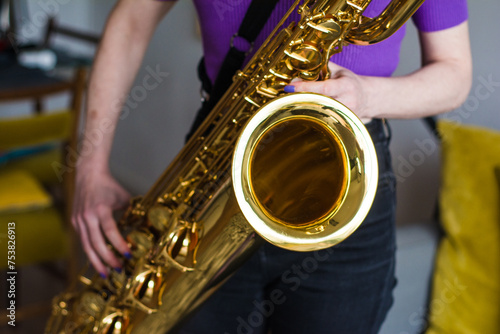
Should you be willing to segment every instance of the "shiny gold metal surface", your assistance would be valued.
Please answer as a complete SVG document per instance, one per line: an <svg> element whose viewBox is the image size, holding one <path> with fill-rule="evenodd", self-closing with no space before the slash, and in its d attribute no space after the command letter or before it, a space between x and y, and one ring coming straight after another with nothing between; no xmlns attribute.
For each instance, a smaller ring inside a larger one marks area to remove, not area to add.
<svg viewBox="0 0 500 334"><path fill-rule="evenodd" d="M285 95L274 100L259 110L243 129L234 151L232 181L239 208L254 230L266 240L280 247L297 251L307 251L327 248L340 242L349 236L362 222L369 210L376 191L378 174L377 157L370 137L361 121L346 107L337 101L322 95L307 93Z"/></svg>
<svg viewBox="0 0 500 334"><path fill-rule="evenodd" d="M254 201L267 217L274 219L280 224L292 227L308 227L314 224L323 222L328 216L330 211L337 209L344 200L347 187L347 173L349 165L342 143L329 129L313 119L295 117L276 124L264 132L259 139L249 160L248 177ZM269 145L272 140L274 145Z"/></svg>
<svg viewBox="0 0 500 334"><path fill-rule="evenodd" d="M367 18L363 14L370 0L297 0L246 67L236 75L231 86L205 121L155 184L144 197L134 200L118 225L132 250L132 259L125 259L122 274L112 270L106 280L95 274L90 280L81 276L79 286L64 293L54 299L52 315L45 330L46 334L77 333L126 334L130 333L151 334L171 332L195 309L214 292L257 247L262 238L280 247L298 251L305 251L326 248L343 241L361 224L369 210L375 194L378 175L376 154L369 135L362 123L349 109L333 99L315 94L285 94L282 89L293 79L315 80L328 78L327 61L347 44L370 44L385 39L397 30L424 0L393 0L379 17ZM284 27L284 22L294 10L301 15L300 21Z"/></svg>

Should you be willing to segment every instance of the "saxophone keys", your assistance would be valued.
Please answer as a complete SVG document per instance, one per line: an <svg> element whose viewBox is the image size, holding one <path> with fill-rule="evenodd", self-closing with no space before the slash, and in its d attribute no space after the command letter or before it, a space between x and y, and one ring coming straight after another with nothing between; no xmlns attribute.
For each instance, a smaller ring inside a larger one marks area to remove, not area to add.
<svg viewBox="0 0 500 334"><path fill-rule="evenodd" d="M130 202L129 208L130 212L131 215L140 216L144 216L145 214L145 212L141 202L142 201L142 197L140 196L138 196L131 199Z"/></svg>
<svg viewBox="0 0 500 334"><path fill-rule="evenodd" d="M269 69L270 73L279 78L288 81L290 81L294 78L289 74L291 73L285 65L281 70Z"/></svg>
<svg viewBox="0 0 500 334"><path fill-rule="evenodd" d="M101 295L95 292L88 291L83 293L80 299L79 304L79 310L85 314L95 319L97 318L100 313L104 310L105 306L105 301Z"/></svg>
<svg viewBox="0 0 500 334"><path fill-rule="evenodd" d="M119 303L129 307L136 308L148 314L155 313L161 304L161 288L164 280L161 267L153 264L150 264L142 257L137 264L133 274L129 280L123 293L119 299Z"/></svg>
<svg viewBox="0 0 500 334"><path fill-rule="evenodd" d="M346 3L350 6L354 8L359 11L363 11L366 7L369 2L367 2L363 5L364 4L360 1L358 0L347 0Z"/></svg>
<svg viewBox="0 0 500 334"><path fill-rule="evenodd" d="M168 254L170 255L172 259L176 260L180 257L181 258L186 258L189 252L190 246L192 240L191 236L192 230L187 226L181 226L170 234L169 243L166 245Z"/></svg>
<svg viewBox="0 0 500 334"><path fill-rule="evenodd" d="M261 106L261 105L256 102L251 98L249 96L245 96L244 99L251 104L258 108L262 107Z"/></svg>
<svg viewBox="0 0 500 334"><path fill-rule="evenodd" d="M269 86L268 86L264 83L263 83L257 87L257 93L264 96L269 98L273 98L276 97L279 91L274 88L275 87Z"/></svg>
<svg viewBox="0 0 500 334"><path fill-rule="evenodd" d="M314 81L318 80L320 73L321 72L314 72L304 71L299 74L299 77L303 79L303 80L310 81Z"/></svg>
<svg viewBox="0 0 500 334"><path fill-rule="evenodd" d="M287 61L295 70L302 71L312 71L320 67L323 61L323 57L321 53L316 46L307 43L303 43L305 44L295 46L290 50L286 50L285 53L288 57Z"/></svg>
<svg viewBox="0 0 500 334"><path fill-rule="evenodd" d="M146 231L134 230L128 234L126 238L128 242L131 249L132 254L133 258L137 259L142 257L149 253L154 243L154 239L152 235ZM157 225L160 227L165 226L157 221ZM152 225L156 228L156 225Z"/></svg>
<svg viewBox="0 0 500 334"><path fill-rule="evenodd" d="M308 22L307 25L315 30L315 34L317 38L323 42L331 42L337 39L341 36L341 32L342 30L339 24L332 18L331 18L318 23L312 22Z"/></svg>
<svg viewBox="0 0 500 334"><path fill-rule="evenodd" d="M154 255L152 261L156 265L165 267L170 266L182 272L193 271L196 261L195 256L195 252L200 240L200 233L201 229L197 223L189 223L181 220L177 220L176 224L173 224L168 232L163 235L158 246L154 252Z"/></svg>
<svg viewBox="0 0 500 334"><path fill-rule="evenodd" d="M94 333L119 334L123 334L127 333L130 321L127 310L122 311L118 309L114 308L109 308L107 311L108 315L103 318L99 323L103 325L98 328L94 328Z"/></svg>
<svg viewBox="0 0 500 334"><path fill-rule="evenodd" d="M173 213L172 209L162 205L154 205L148 212L148 222L156 229L161 232L168 228L171 224Z"/></svg>

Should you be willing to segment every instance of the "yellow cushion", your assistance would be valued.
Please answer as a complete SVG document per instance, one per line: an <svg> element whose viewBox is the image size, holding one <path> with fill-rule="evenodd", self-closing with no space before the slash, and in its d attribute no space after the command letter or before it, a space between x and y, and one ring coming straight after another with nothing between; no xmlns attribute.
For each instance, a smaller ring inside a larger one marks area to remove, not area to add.
<svg viewBox="0 0 500 334"><path fill-rule="evenodd" d="M19 118L5 119L0 119L0 155L26 148L27 147L45 147L66 141L69 139L72 129L73 117L73 113L67 110L62 110L53 113ZM9 171L21 169L26 170L43 184L52 184L61 182L61 174L65 171L61 171L62 159L62 154L61 145L58 145L52 149L44 150L12 159L0 164L0 170L5 171ZM69 159L76 159L73 152Z"/></svg>
<svg viewBox="0 0 500 334"><path fill-rule="evenodd" d="M55 113L12 119L4 119L0 120L0 152L28 146L33 146L56 141L65 140L69 138L72 130L72 124L73 114L69 111L60 111Z"/></svg>
<svg viewBox="0 0 500 334"><path fill-rule="evenodd" d="M0 172L0 213L25 211L29 211L48 207L53 203L50 196L43 188L36 179L26 172L21 170L16 171Z"/></svg>
<svg viewBox="0 0 500 334"><path fill-rule="evenodd" d="M49 207L43 209L25 212L7 213L0 213L0 230L7 231L9 222L15 222L15 243L16 247L15 262L16 267L21 266L66 258L69 253L69 239L60 213L53 207ZM0 257L6 261L0 261L0 270L7 268L7 247L0 247ZM7 245L6 232L4 234L0 233L0 245Z"/></svg>
<svg viewBox="0 0 500 334"><path fill-rule="evenodd" d="M495 167L500 165L500 133L477 127L460 125L448 122L439 122L439 130L443 138L442 161L442 188L440 196L441 221L445 234L440 244L437 256L429 313L429 328L426 334L498 334L500 328L500 190L495 175Z"/></svg>
<svg viewBox="0 0 500 334"><path fill-rule="evenodd" d="M495 173L497 180L499 188L500 190L500 166L496 166L495 169Z"/></svg>
<svg viewBox="0 0 500 334"><path fill-rule="evenodd" d="M6 171L23 170L27 172L35 178L41 183L46 185L49 184L61 184L61 176L64 171L66 171L56 167L65 165L62 161L62 154L61 149L56 148L54 149L34 154L10 161L0 166L0 171ZM70 161L76 161L75 159Z"/></svg>

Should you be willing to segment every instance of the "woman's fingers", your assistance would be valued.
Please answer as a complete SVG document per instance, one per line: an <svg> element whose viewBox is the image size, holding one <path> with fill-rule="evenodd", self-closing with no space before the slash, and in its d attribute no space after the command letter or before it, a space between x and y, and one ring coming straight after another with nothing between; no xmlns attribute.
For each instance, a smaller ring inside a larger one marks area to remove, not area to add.
<svg viewBox="0 0 500 334"><path fill-rule="evenodd" d="M89 235L92 247L102 260L111 267L117 269L121 268L121 263L110 248L104 237L103 230L103 224L102 217L93 213L86 216L86 224L88 228Z"/></svg>
<svg viewBox="0 0 500 334"><path fill-rule="evenodd" d="M127 242L124 239L121 234L113 217L112 212L109 208L103 207L98 209L101 228L106 238L117 251L127 258L131 257L130 256L130 249Z"/></svg>
<svg viewBox="0 0 500 334"><path fill-rule="evenodd" d="M284 88L285 92L310 92L328 96L339 101L348 107L360 117L365 117L368 105L365 90L365 83L362 76L359 76L339 65L329 62L330 78L322 81L292 81L289 85Z"/></svg>
<svg viewBox="0 0 500 334"><path fill-rule="evenodd" d="M87 256L89 261L96 271L100 273L101 277L105 278L108 274L108 270L101 260L100 256L96 253L91 243L89 235L85 223L82 222L78 224L80 226L79 230L83 248Z"/></svg>
<svg viewBox="0 0 500 334"><path fill-rule="evenodd" d="M90 175L88 174L80 177L77 189L75 193L74 210L72 216L72 221L73 225L80 235L85 252L95 269L103 275L107 275L109 266L119 271L122 266L122 259L117 252L128 258L130 257L130 250L127 243L123 238L117 226L112 214L113 209L123 207L128 203L130 196L127 191L120 186L110 175Z"/></svg>
<svg viewBox="0 0 500 334"><path fill-rule="evenodd" d="M293 85L295 88L295 92L308 92L320 94L332 97L333 98L337 98L340 92L340 88L338 84L333 80L329 80L327 81L303 81L294 83Z"/></svg>

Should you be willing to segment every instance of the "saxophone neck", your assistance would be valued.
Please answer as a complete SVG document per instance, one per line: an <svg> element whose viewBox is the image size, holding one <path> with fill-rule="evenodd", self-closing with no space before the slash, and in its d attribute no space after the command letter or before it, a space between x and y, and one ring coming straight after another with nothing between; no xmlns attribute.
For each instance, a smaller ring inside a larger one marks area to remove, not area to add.
<svg viewBox="0 0 500 334"><path fill-rule="evenodd" d="M359 25L351 30L345 39L348 43L359 45L368 45L377 43L384 40L396 32L416 11L425 0L393 0L380 15L374 18L370 18L365 16L361 16Z"/></svg>

